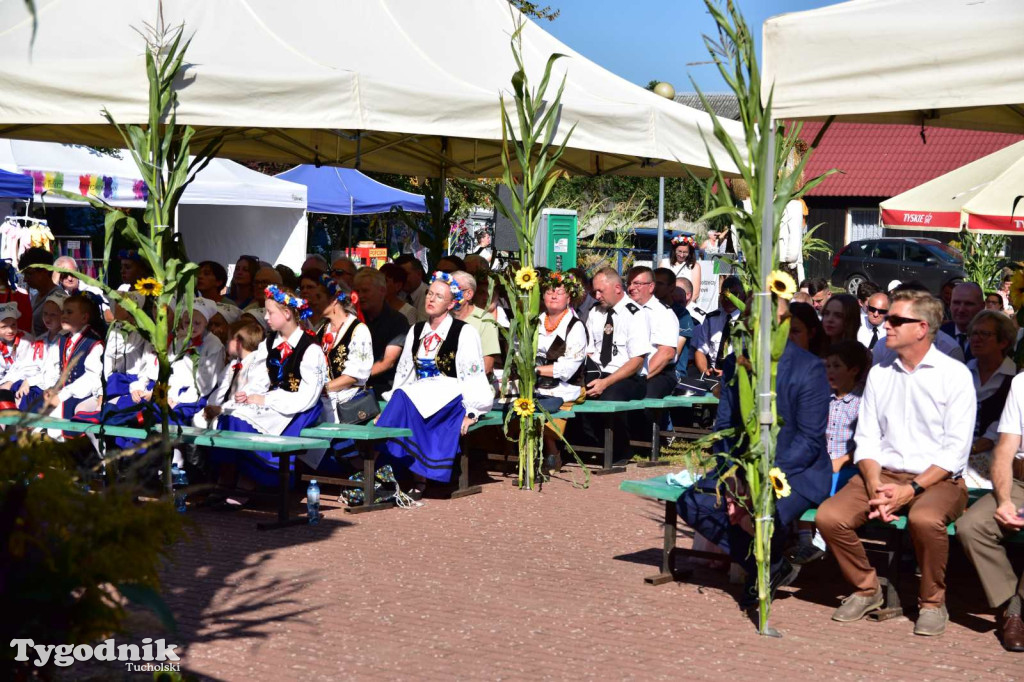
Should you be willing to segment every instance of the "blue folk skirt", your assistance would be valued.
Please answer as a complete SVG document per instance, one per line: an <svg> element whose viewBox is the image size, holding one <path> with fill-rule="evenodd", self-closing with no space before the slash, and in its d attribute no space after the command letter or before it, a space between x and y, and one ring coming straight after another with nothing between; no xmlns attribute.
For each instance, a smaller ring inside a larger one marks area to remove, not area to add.
<svg viewBox="0 0 1024 682"><path fill-rule="evenodd" d="M214 464L236 464L239 473L252 479L261 486L270 487L276 486L278 482L278 458L268 451L244 451L219 448L211 448L210 459ZM303 429L310 427L319 422L322 409L319 400L311 409L296 415L280 435L288 437L298 437ZM247 421L223 413L218 419L217 426L218 430L260 434L258 430ZM294 471L294 458L290 462L290 471Z"/></svg>
<svg viewBox="0 0 1024 682"><path fill-rule="evenodd" d="M461 397L457 397L425 420L403 390L397 389L392 395L376 425L381 427L409 428L414 433L412 437L389 439L380 447L392 464L430 480L446 483L451 480L454 461L459 452L460 430L466 414Z"/></svg>

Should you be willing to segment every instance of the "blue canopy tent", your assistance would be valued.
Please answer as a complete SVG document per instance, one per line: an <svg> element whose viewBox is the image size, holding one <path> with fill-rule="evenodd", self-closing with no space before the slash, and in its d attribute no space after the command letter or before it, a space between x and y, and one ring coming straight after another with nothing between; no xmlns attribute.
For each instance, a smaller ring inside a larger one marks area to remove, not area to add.
<svg viewBox="0 0 1024 682"><path fill-rule="evenodd" d="M372 179L355 169L329 166L318 166L306 164L298 166L276 176L281 179L305 185L308 191L308 201L307 208L308 212L349 216L347 244L351 247L352 216L390 212L394 206L409 212L423 213L427 211L423 196L391 187ZM445 198L445 211L450 206Z"/></svg>
<svg viewBox="0 0 1024 682"><path fill-rule="evenodd" d="M0 169L0 198L30 199L33 197L34 187L32 178L26 175L11 172Z"/></svg>

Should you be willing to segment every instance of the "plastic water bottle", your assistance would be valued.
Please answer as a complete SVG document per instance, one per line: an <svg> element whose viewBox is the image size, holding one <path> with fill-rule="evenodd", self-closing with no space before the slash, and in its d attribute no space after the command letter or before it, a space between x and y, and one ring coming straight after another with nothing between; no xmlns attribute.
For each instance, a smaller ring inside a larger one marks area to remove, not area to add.
<svg viewBox="0 0 1024 682"><path fill-rule="evenodd" d="M180 468L175 464L172 464L172 487L174 491L174 502L176 511L183 514L187 508L187 494L185 491L188 485L188 480L187 475L184 469Z"/></svg>
<svg viewBox="0 0 1024 682"><path fill-rule="evenodd" d="M308 521L309 525L317 525L320 519L320 490L316 480L311 480L307 490L307 505Z"/></svg>

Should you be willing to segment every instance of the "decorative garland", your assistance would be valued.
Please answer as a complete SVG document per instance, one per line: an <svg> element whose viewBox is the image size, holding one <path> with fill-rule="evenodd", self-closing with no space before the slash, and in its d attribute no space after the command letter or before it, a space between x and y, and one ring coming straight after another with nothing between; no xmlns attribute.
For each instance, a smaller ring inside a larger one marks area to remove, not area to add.
<svg viewBox="0 0 1024 682"><path fill-rule="evenodd" d="M432 284L437 281L447 284L453 296L457 308L462 305L464 298L464 294L454 277L448 273L439 271L435 271L432 276L429 283Z"/></svg>
<svg viewBox="0 0 1024 682"><path fill-rule="evenodd" d="M326 274L322 274L321 277L321 283L328 292L329 296L334 299L340 304L352 301L352 297L347 293L341 290L341 288L333 278Z"/></svg>
<svg viewBox="0 0 1024 682"><path fill-rule="evenodd" d="M273 284L266 287L265 292L267 298L273 300L279 304L295 310L300 321L310 318L313 312L309 305L307 300L298 297L282 290L276 285Z"/></svg>
<svg viewBox="0 0 1024 682"><path fill-rule="evenodd" d="M686 235L678 235L671 240L672 246L687 245L692 249L696 249L697 247L696 241L690 236Z"/></svg>
<svg viewBox="0 0 1024 682"><path fill-rule="evenodd" d="M546 291L550 289L555 289L560 287L564 288L570 299L574 299L582 295L584 291L583 285L576 277L573 273L554 271L545 274L541 282L542 291Z"/></svg>

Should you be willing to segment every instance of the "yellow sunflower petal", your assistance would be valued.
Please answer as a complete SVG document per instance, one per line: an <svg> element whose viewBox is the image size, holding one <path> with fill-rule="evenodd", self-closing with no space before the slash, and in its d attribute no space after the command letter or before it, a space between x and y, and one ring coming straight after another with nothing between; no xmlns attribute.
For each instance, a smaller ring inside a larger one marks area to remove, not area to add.
<svg viewBox="0 0 1024 682"><path fill-rule="evenodd" d="M791 489L784 473L778 467L774 467L769 472L769 478L777 498L789 497Z"/></svg>
<svg viewBox="0 0 1024 682"><path fill-rule="evenodd" d="M1011 304L1015 309L1021 307L1024 302L1024 269L1019 269L1014 272L1011 280L1010 293L1010 300Z"/></svg>
<svg viewBox="0 0 1024 682"><path fill-rule="evenodd" d="M516 283L521 289L528 290L533 288L537 282L537 274L535 269L531 267L524 267L517 271L515 278Z"/></svg>
<svg viewBox="0 0 1024 682"><path fill-rule="evenodd" d="M780 297L788 300L792 298L797 288L796 282L789 274L783 271L776 270L771 272L766 281L767 287L770 291Z"/></svg>

